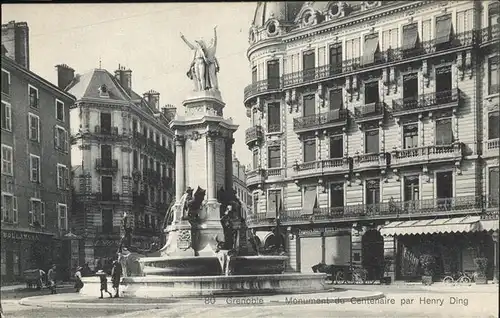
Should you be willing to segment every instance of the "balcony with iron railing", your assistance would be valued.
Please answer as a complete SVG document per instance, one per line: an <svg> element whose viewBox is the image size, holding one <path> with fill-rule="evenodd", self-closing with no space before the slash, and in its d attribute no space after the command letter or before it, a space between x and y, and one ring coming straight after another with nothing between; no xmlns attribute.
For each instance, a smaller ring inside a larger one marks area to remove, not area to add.
<svg viewBox="0 0 500 318"><path fill-rule="evenodd" d="M137 206L146 205L147 202L145 194L141 193L133 192L132 199L133 205Z"/></svg>
<svg viewBox="0 0 500 318"><path fill-rule="evenodd" d="M97 192L94 194L96 201L99 201L107 202L114 201L112 202L120 201L121 197L119 193L107 193Z"/></svg>
<svg viewBox="0 0 500 318"><path fill-rule="evenodd" d="M500 24L496 24L496 25L486 27L481 30L481 46L484 46L490 44L494 41L498 41L500 36Z"/></svg>
<svg viewBox="0 0 500 318"><path fill-rule="evenodd" d="M353 168L352 168L354 172L358 172L367 170L380 169L386 169L390 163L390 154L384 152L376 153L361 153L357 152L353 157Z"/></svg>
<svg viewBox="0 0 500 318"><path fill-rule="evenodd" d="M107 127L96 125L94 130L95 134L105 136L117 136L119 135L119 131L118 127L114 126L110 127Z"/></svg>
<svg viewBox="0 0 500 318"><path fill-rule="evenodd" d="M161 180L161 176L160 172L156 171L152 169L143 169L143 175L142 173L143 179L143 180L151 182L156 184L160 182Z"/></svg>
<svg viewBox="0 0 500 318"><path fill-rule="evenodd" d="M269 93L273 92L280 91L282 87L281 78L277 77L278 78L273 78L257 81L249 85L244 88L244 101L245 103L250 99L255 97L263 93Z"/></svg>
<svg viewBox="0 0 500 318"><path fill-rule="evenodd" d="M491 156L498 156L498 154L500 146L500 138L497 138L493 139L487 140L483 142L484 146L483 147L483 155L486 156L490 157Z"/></svg>
<svg viewBox="0 0 500 318"><path fill-rule="evenodd" d="M375 102L356 107L355 108L355 121L358 123L363 123L371 121L376 121L381 120L384 118L386 110L386 106L385 102Z"/></svg>
<svg viewBox="0 0 500 318"><path fill-rule="evenodd" d="M250 149L253 145L257 144L263 140L264 134L262 126L258 125L256 125L247 129L245 133L245 142Z"/></svg>
<svg viewBox="0 0 500 318"><path fill-rule="evenodd" d="M109 235L118 237L120 235L121 227L119 226L114 226L111 224L103 224L105 225L100 225L95 227L95 230L96 234L101 235Z"/></svg>
<svg viewBox="0 0 500 318"><path fill-rule="evenodd" d="M294 131L298 133L321 129L325 129L335 127L339 127L347 125L348 119L348 109L338 109L336 110L331 110L327 112L308 116L297 118L294 119L293 124Z"/></svg>
<svg viewBox="0 0 500 318"><path fill-rule="evenodd" d="M389 219L404 220L418 218L457 215L461 215L473 213L478 214L484 211L485 201L482 196L462 196L451 198L443 198L409 201L399 201L385 202L373 204L362 204L334 207L314 208L312 214L305 214L303 209L286 209L280 213L280 220L283 225L293 225L317 223L323 223L371 220L391 220ZM275 224L275 218L269 217L266 213L250 214L247 219L248 225L253 227L264 226L271 226Z"/></svg>
<svg viewBox="0 0 500 318"><path fill-rule="evenodd" d="M352 158L348 157L342 158L331 158L327 159L301 163L296 162L293 166L294 171L296 172L296 176L293 178L308 177L319 175L342 174L349 173L352 167Z"/></svg>
<svg viewBox="0 0 500 318"><path fill-rule="evenodd" d="M459 141L448 145L434 145L396 150L392 151L391 167L396 167L422 164L430 162L442 162L459 160L465 156L465 145Z"/></svg>
<svg viewBox="0 0 500 318"><path fill-rule="evenodd" d="M140 132L134 131L133 134L133 143L138 146L143 147L148 143L148 138Z"/></svg>
<svg viewBox="0 0 500 318"><path fill-rule="evenodd" d="M101 173L115 173L118 169L118 160L116 159L108 159L98 158L97 157L95 166L96 170L97 171Z"/></svg>
<svg viewBox="0 0 500 318"><path fill-rule="evenodd" d="M458 107L462 96L460 89L454 89L445 91L429 93L413 97L399 99L393 100L392 113L393 116L397 117L431 111L447 109Z"/></svg>

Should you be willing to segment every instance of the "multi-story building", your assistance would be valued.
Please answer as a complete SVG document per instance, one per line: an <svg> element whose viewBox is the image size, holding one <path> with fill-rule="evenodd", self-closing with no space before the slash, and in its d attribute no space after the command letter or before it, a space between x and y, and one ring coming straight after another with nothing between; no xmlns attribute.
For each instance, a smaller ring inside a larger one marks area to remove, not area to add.
<svg viewBox="0 0 500 318"><path fill-rule="evenodd" d="M160 108L160 94L152 90L146 93L142 97L132 90L132 71L120 66L114 75L103 69L94 69L82 75L75 75L73 69L65 65L58 65L59 85L76 97L76 103L70 111L71 120L73 185L74 189L74 210L76 234L83 236L84 246L81 257L91 266L97 266L96 262L111 258L116 255L123 229L121 221L126 213L133 224L133 245L146 249L160 237L162 220L173 194L174 158L173 134L168 125L175 114L175 107L169 106Z"/></svg>
<svg viewBox="0 0 500 318"><path fill-rule="evenodd" d="M71 194L69 181L70 157L68 133L69 129L69 110L75 101L74 97L31 71L29 67L28 25L24 22L11 22L2 26L1 87L1 270L1 282L20 280L24 270L38 268L48 269L52 262L58 264L62 270L69 267L70 256L66 253L64 237L69 231L69 222L71 215Z"/></svg>
<svg viewBox="0 0 500 318"><path fill-rule="evenodd" d="M234 152L232 161L233 167L232 169L233 173L233 187L237 197L240 201L242 205L242 216L246 218L248 208L251 204L251 196L246 185L246 166L242 165Z"/></svg>
<svg viewBox="0 0 500 318"><path fill-rule="evenodd" d="M499 117L498 65L499 3L491 1L341 1L337 2L262 2L258 4L250 31L248 55L252 69L252 83L244 90L244 103L252 123L246 135L246 142L253 154L253 170L247 174L247 184L253 196L251 225L265 236L278 214L287 231L286 238L290 270L309 272L313 264L323 261L328 264L365 266L373 277L376 270L369 266L383 263L384 257L392 259L391 275L397 279L419 278L418 261L420 254L431 253L437 257L436 277L448 272L474 270L473 258L481 255L489 259L488 276L498 276Z"/></svg>

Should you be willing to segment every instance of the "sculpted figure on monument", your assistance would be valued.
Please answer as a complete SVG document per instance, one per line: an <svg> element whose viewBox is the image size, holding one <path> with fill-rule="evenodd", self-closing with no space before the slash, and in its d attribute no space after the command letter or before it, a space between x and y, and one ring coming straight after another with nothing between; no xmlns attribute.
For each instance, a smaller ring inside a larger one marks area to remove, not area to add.
<svg viewBox="0 0 500 318"><path fill-rule="evenodd" d="M132 240L132 233L133 229L129 221L129 219L126 212L124 212L123 217L121 222L124 233L124 234L121 239L119 248L119 252L121 253L123 248L128 248L128 250L131 246Z"/></svg>
<svg viewBox="0 0 500 318"><path fill-rule="evenodd" d="M200 91L212 89L218 89L217 73L219 72L219 64L216 56L215 58L217 42L217 34L216 30L217 26L214 26L214 38L210 41L210 45L207 46L203 39L195 40L195 45L188 41L182 33L180 34L181 38L194 53L193 60L186 75L194 82L194 91Z"/></svg>

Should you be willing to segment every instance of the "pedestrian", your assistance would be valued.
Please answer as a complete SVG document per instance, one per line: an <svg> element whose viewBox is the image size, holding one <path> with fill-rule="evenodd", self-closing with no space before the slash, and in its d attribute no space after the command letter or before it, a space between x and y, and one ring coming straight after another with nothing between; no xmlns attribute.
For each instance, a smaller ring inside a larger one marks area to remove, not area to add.
<svg viewBox="0 0 500 318"><path fill-rule="evenodd" d="M115 298L119 298L119 288L121 277L123 273L123 269L119 261L118 260L114 260L112 270L111 276L112 282L112 286L115 290Z"/></svg>
<svg viewBox="0 0 500 318"><path fill-rule="evenodd" d="M56 266L54 263L51 268L49 270L47 276L47 278L50 290L51 290L51 294L56 294Z"/></svg>
<svg viewBox="0 0 500 318"><path fill-rule="evenodd" d="M78 266L75 273L75 283L74 287L76 290L76 292L78 292L83 288L84 284L82 280L82 272L83 268L79 266Z"/></svg>
<svg viewBox="0 0 500 318"><path fill-rule="evenodd" d="M98 275L100 278L100 292L101 296L98 298L102 299L103 297L103 291L107 292L108 293L110 298L112 298L112 294L108 291L107 284L107 276L105 272L101 270L100 270L95 274Z"/></svg>
<svg viewBox="0 0 500 318"><path fill-rule="evenodd" d="M42 289L44 284L43 283L44 277L46 273L41 269L39 269L39 278L37 284L37 289L40 290Z"/></svg>

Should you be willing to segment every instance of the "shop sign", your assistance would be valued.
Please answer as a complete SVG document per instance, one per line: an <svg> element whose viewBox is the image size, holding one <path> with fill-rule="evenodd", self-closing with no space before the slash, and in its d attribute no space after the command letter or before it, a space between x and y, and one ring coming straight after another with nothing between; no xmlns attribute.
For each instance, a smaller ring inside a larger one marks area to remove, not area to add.
<svg viewBox="0 0 500 318"><path fill-rule="evenodd" d="M96 240L95 242L95 246L102 246L106 247L113 246L117 246L119 245L117 241L113 240Z"/></svg>
<svg viewBox="0 0 500 318"><path fill-rule="evenodd" d="M41 237L41 235L34 233L23 232L13 231L2 231L2 239L26 240L31 241L40 241Z"/></svg>
<svg viewBox="0 0 500 318"><path fill-rule="evenodd" d="M326 227L324 228L302 229L299 229L299 235L303 236L304 235L320 235L324 233L337 233L345 231L349 231L349 229L332 227Z"/></svg>

